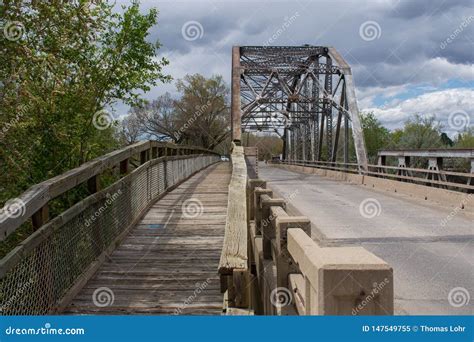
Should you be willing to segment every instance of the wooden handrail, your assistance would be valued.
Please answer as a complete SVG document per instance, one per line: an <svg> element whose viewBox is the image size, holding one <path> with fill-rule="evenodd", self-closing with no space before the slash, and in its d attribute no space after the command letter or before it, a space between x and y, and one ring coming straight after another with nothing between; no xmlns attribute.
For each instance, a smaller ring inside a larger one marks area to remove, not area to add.
<svg viewBox="0 0 474 342"><path fill-rule="evenodd" d="M249 299L248 279L247 224L246 189L247 179L247 169L244 157L244 151L242 146L233 145L231 157L232 161L232 177L229 185L228 204L223 247L218 268L221 279L221 291L224 292L228 291L228 300L236 307L247 307Z"/></svg>
<svg viewBox="0 0 474 342"><path fill-rule="evenodd" d="M106 170L116 166L134 156L145 151L152 151L156 148L162 148L176 151L183 150L190 150L194 152L219 155L218 153L198 147L188 146L182 146L163 142L151 141L142 141L96 158L62 174L32 186L22 194L15 199L21 206L22 214L4 218L0 223L0 241L3 240L31 217L43 209L47 205L49 201L63 194L69 190L79 185L100 174ZM45 223L43 219L41 225Z"/></svg>

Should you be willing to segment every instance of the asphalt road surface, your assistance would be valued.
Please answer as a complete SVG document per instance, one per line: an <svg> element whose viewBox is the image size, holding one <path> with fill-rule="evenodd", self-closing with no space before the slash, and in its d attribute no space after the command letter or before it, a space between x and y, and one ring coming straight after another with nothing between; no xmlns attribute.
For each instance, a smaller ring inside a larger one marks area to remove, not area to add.
<svg viewBox="0 0 474 342"><path fill-rule="evenodd" d="M312 237L322 245L361 245L390 264L394 268L395 313L402 315L472 315L474 310L474 280L473 264L474 256L474 224L472 217L459 213L447 220L452 208L429 205L399 194L377 191L358 185L319 176L290 171L259 163L259 178L267 180L269 187L280 195L288 198L290 214L307 216L312 221Z"/></svg>

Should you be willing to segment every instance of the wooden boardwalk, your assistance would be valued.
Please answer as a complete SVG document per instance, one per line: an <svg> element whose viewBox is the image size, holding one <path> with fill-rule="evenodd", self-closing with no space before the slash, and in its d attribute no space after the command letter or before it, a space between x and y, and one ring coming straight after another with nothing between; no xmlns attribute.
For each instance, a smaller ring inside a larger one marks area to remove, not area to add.
<svg viewBox="0 0 474 342"><path fill-rule="evenodd" d="M218 163L196 174L159 200L144 216L73 300L64 313L73 314L221 314L223 297L220 291L220 283L217 271L224 238L227 206L228 186L231 175L231 163Z"/></svg>

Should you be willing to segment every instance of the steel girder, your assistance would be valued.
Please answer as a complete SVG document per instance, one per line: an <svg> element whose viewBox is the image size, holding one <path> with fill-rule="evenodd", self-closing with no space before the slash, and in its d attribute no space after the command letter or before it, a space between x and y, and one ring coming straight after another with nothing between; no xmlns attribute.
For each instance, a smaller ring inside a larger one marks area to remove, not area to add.
<svg viewBox="0 0 474 342"><path fill-rule="evenodd" d="M366 151L360 121L353 80L350 67L334 48L317 46L278 46L274 47L254 46L233 47L232 64L232 139L240 142L241 132L271 132L279 135L284 141L284 158L290 160L340 161L349 162L349 132L351 131L358 163L361 169L367 169Z"/></svg>

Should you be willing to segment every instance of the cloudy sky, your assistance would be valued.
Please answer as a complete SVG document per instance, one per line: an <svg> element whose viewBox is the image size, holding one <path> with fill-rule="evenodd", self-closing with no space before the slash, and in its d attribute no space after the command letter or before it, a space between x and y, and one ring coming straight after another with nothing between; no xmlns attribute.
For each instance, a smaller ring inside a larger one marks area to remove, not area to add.
<svg viewBox="0 0 474 342"><path fill-rule="evenodd" d="M300 45L305 44L336 47L352 67L357 89L359 106L362 111L373 111L390 130L399 127L413 114L434 115L444 126L446 131L452 136L461 128L474 123L474 7L470 0L373 0L341 1L267 0L247 1L213 0L161 1L141 0L142 8L158 7L159 13L159 24L151 31L150 40L158 40L164 45L159 54L169 58L171 63L164 71L178 79L189 73L200 73L206 75L221 74L228 83L230 79L231 46L236 45ZM152 99L166 91L175 92L174 84L158 86L144 97ZM117 106L117 115L123 115L126 111L125 107Z"/></svg>

